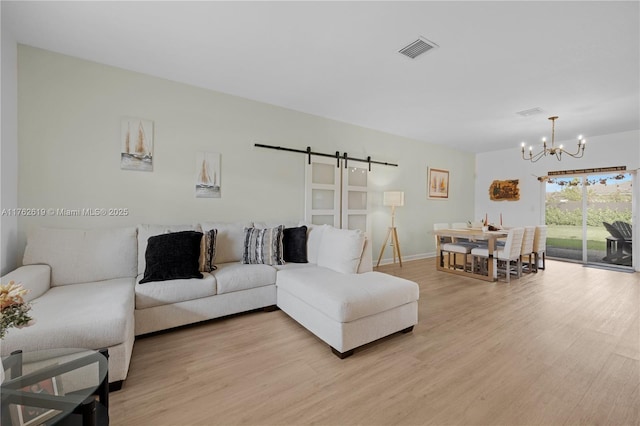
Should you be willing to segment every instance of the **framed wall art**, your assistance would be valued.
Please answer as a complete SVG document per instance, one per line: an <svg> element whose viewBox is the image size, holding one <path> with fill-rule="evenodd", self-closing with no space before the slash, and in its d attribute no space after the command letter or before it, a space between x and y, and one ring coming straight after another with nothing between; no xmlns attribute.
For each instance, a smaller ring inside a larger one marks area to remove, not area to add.
<svg viewBox="0 0 640 426"><path fill-rule="evenodd" d="M196 166L195 189L196 198L221 198L220 175L220 153L204 152L197 152L196 157Z"/></svg>
<svg viewBox="0 0 640 426"><path fill-rule="evenodd" d="M153 171L153 121L130 117L122 119L121 124L121 169L129 170L148 171Z"/></svg>
<svg viewBox="0 0 640 426"><path fill-rule="evenodd" d="M519 179L513 180L495 180L490 184L489 192L490 200L495 201L516 201L520 199L519 190Z"/></svg>
<svg viewBox="0 0 640 426"><path fill-rule="evenodd" d="M428 194L428 198L433 199L448 199L449 195L449 171L440 169L430 168L428 170L427 190Z"/></svg>

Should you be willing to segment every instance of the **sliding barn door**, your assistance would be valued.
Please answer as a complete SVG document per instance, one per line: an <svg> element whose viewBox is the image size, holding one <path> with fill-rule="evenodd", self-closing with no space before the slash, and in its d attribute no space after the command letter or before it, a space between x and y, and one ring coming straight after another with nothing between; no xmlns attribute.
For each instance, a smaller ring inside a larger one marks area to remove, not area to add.
<svg viewBox="0 0 640 426"><path fill-rule="evenodd" d="M342 173L342 228L351 229L360 229L368 234L369 229L368 222L368 186L367 182L368 176L368 169L364 167L349 167L345 168L344 165L341 167Z"/></svg>
<svg viewBox="0 0 640 426"><path fill-rule="evenodd" d="M326 224L331 225L337 228L341 228L341 177L340 173L341 169L336 166L336 160L330 158L311 156L311 164L305 157L306 167L305 192L305 220L310 223L319 225Z"/></svg>
<svg viewBox="0 0 640 426"><path fill-rule="evenodd" d="M328 224L337 228L352 229L359 229L368 234L369 228L368 207L369 203L368 188L368 169L364 167L344 167L344 159L340 159L338 168L338 158L312 157L311 164L305 157L306 171L305 200L305 220L314 224Z"/></svg>

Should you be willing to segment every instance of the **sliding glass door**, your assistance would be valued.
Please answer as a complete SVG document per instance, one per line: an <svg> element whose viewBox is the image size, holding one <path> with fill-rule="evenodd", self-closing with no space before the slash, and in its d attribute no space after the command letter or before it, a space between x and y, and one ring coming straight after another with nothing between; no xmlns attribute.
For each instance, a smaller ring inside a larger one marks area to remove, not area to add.
<svg viewBox="0 0 640 426"><path fill-rule="evenodd" d="M547 257L590 264L596 264L624 268L631 267L633 256L632 231L632 175L628 173L600 173L602 174L552 177L546 182L545 217L548 226Z"/></svg>

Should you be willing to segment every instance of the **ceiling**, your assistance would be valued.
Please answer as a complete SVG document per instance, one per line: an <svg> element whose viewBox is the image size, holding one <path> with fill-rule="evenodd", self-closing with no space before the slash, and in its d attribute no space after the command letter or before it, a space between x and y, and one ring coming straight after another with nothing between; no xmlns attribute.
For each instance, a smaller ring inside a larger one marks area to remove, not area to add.
<svg viewBox="0 0 640 426"><path fill-rule="evenodd" d="M431 143L444 144L464 151L479 152L518 147L521 141L536 143L543 136L550 137L551 126L546 117L557 114L556 141L569 141L580 133L588 137L640 129L640 2L580 1L558 2L488 1L262 2L20 2L2 1L2 22L19 43L301 111ZM397 51L421 36L440 46L412 61ZM539 107L544 112L523 118L515 112Z"/></svg>

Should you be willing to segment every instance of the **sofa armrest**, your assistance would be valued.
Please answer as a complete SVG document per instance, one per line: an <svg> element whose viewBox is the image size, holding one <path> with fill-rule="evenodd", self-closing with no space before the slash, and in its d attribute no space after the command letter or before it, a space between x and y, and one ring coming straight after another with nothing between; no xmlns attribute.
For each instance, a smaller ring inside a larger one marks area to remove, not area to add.
<svg viewBox="0 0 640 426"><path fill-rule="evenodd" d="M18 284L22 284L23 288L29 290L27 294L24 297L25 302L31 301L44 294L50 288L51 272L51 268L49 265L41 264L36 264L34 265L28 265L20 267L2 277L1 282L5 284L12 280Z"/></svg>

